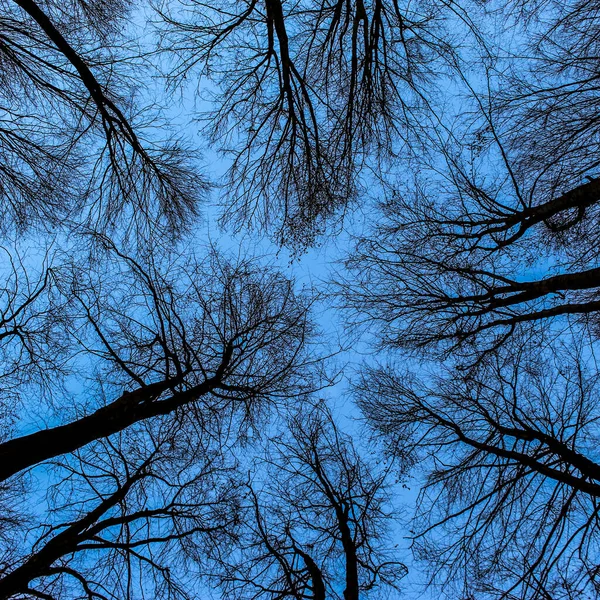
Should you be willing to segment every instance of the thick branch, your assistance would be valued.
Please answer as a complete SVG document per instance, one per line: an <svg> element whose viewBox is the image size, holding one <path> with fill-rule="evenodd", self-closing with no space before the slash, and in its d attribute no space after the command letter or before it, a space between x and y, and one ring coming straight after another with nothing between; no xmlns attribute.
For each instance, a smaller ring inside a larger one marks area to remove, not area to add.
<svg viewBox="0 0 600 600"><path fill-rule="evenodd" d="M526 453L499 447L494 444L477 440L465 434L459 425L443 417L424 407L429 414L442 425L454 432L460 442L487 454L491 454L497 457L512 460L519 464L529 467L534 471L558 482L595 497L600 497L600 483L589 482L587 470L588 465L577 459L578 466L571 464L568 460L573 458L578 459L580 456L566 456L563 452L561 459L571 466L576 466L579 471L579 465L586 469L581 477L575 476L568 472L557 469L540 462L536 456L531 456ZM596 464L593 478L597 474L598 468ZM554 450L558 449L555 444ZM564 448L559 449L564 452Z"/></svg>
<svg viewBox="0 0 600 600"><path fill-rule="evenodd" d="M5 600L17 593L27 591L31 581L47 574L53 563L62 557L75 551L81 534L111 508L123 500L134 483L140 479L143 473L139 472L128 480L116 491L110 496L106 498L85 516L71 524L48 542L38 551L17 568L0 580L0 600Z"/></svg>
<svg viewBox="0 0 600 600"><path fill-rule="evenodd" d="M161 415L165 415L219 388L232 357L233 347L229 344L226 348L222 362L214 376L195 386L186 390L174 393L168 398L158 401L161 394L181 383L177 378L151 384L126 393L110 404L87 416L70 423L10 440L0 445L0 482L21 471L57 456L71 452L96 440L109 436L122 430L137 422Z"/></svg>
<svg viewBox="0 0 600 600"><path fill-rule="evenodd" d="M104 120L112 125L116 121L125 133L129 141L138 153L145 155L132 128L120 110L104 93L101 86L85 62L54 25L50 19L33 0L13 0L16 4L32 17L39 26L76 70L82 82L86 88Z"/></svg>

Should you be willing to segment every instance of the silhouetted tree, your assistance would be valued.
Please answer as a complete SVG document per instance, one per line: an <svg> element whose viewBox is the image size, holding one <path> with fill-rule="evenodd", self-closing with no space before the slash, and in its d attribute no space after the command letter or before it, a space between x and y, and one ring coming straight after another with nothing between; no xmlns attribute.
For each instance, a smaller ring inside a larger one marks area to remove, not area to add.
<svg viewBox="0 0 600 600"><path fill-rule="evenodd" d="M414 185L402 191L392 191L389 198L381 207L383 216L371 233L360 240L347 263L352 274L343 286L344 303L358 321L376 324L384 344L396 348L449 352L458 350L477 353L485 347L494 348L513 335L549 326L556 321L586 324L588 331L596 329L594 314L600 307L597 296L600 285L595 227L599 182L595 179L543 202L525 181L518 181L499 137L482 155L478 170L473 169L472 146L476 141L461 146L451 135L438 149L443 166L423 163L422 174L415 177Z"/></svg>
<svg viewBox="0 0 600 600"><path fill-rule="evenodd" d="M218 448L212 448L187 429L164 420L159 424L153 423L101 441L53 465L51 472L58 480L41 506L29 509L35 520L24 539L16 534L3 548L3 562L0 594L2 598L24 597L57 598L71 597L95 599L136 598L148 592L162 598L192 598L198 591L198 585L189 571L191 564L228 536L236 521L236 486ZM45 515L38 525L39 512L45 509Z"/></svg>
<svg viewBox="0 0 600 600"><path fill-rule="evenodd" d="M70 338L73 368L77 366L80 352L91 359L89 374L100 378L101 397L76 407L73 415L66 419L68 406L61 406L61 420L66 423L4 441L0 446L3 479L46 460L75 450L95 440L118 432L135 423L154 417L176 413L185 407L200 423L209 422L218 414L252 413L254 404L306 392L316 382L303 366L316 365L315 357L307 357L310 329L306 314L311 300L294 294L291 282L274 272L254 267L248 261L233 265L215 255L200 263L183 258L163 265L169 276L160 271L155 259L145 264L123 254L107 238L101 238L106 251L97 271L90 270L86 260L82 269L74 265L56 285L69 301L69 315L64 335Z"/></svg>
<svg viewBox="0 0 600 600"><path fill-rule="evenodd" d="M360 242L350 264L359 274L359 285L350 284L347 303L381 324L383 338L393 346L454 349L467 343L493 346L516 332L546 325L550 320L587 322L595 327L593 314L598 310L598 245L597 226L600 183L596 176L598 141L595 126L598 92L591 66L596 62L598 15L594 6L578 2L555 3L501 2L507 20L526 16L520 51L510 46L512 53L490 65L488 60L471 61L483 81L475 82L465 61L456 63L455 78L456 90L464 96L455 111L456 121L433 116L429 130L429 152L411 158L408 179L390 191L375 231Z"/></svg>
<svg viewBox="0 0 600 600"><path fill-rule="evenodd" d="M107 238L96 235L94 255L75 260L59 254L41 266L39 278L15 260L3 297L3 379L11 384L3 387L3 415L7 428L0 445L2 457L2 505L7 508L0 529L3 559L0 583L0 597L36 597L135 598L145 586L156 586L154 593L174 598L195 596L193 586L180 585L173 571L177 555L198 562L203 554L194 544L197 537L216 543L218 536L234 533L235 489L225 455L247 428L256 425L269 409L321 386L320 359L310 351L312 327L308 319L311 297L295 294L292 282L271 270L248 261L230 262L213 251L201 263L192 256L151 256L147 261L126 256ZM40 428L32 413L42 416L49 425ZM28 412L18 419L22 405Z"/></svg>
<svg viewBox="0 0 600 600"><path fill-rule="evenodd" d="M279 242L304 245L324 230L325 223L358 196L361 166L391 157L399 140L408 140L408 130L419 121L413 114L421 102L421 89L442 66L437 62L454 51L441 29L445 14L455 10L443 4L372 1L322 1L291 4L279 0L207 3L195 1L177 3L157 2L163 20L161 48L173 57L168 76L176 82L192 77L215 83L210 89L213 110L205 115L207 131L211 140L232 156L224 216L240 225L251 223L272 226Z"/></svg>
<svg viewBox="0 0 600 600"><path fill-rule="evenodd" d="M144 235L155 229L175 235L190 224L189 219L195 213L198 199L207 189L207 182L192 170L190 159L182 145L163 130L158 112L153 116L136 98L132 68L138 78L143 64L130 38L123 33L124 18L132 11L129 3L118 0L107 2L36 2L32 0L6 0L0 8L0 83L0 207L3 230L15 225L21 228L32 223L62 225L69 219L77 222L82 218L96 228L104 228L126 223L129 230L138 226Z"/></svg>
<svg viewBox="0 0 600 600"><path fill-rule="evenodd" d="M597 66L599 35L599 4L572 0L565 2L536 3L509 0L503 3L510 22L523 24L527 60L511 59L504 60L498 70L504 73L494 91L491 107L499 119L506 136L505 143L514 155L515 171L528 180L538 196L549 200L581 185L583 176L597 176L598 126L596 117L599 100ZM597 199L597 190L587 187L588 206Z"/></svg>
<svg viewBox="0 0 600 600"><path fill-rule="evenodd" d="M350 271L341 287L342 300L355 324L369 325L382 347L392 352L389 367L366 367L357 389L357 398L371 425L385 436L391 448L424 483L414 523L415 551L432 569L432 578L449 597L547 599L597 598L597 485L600 472L595 448L598 317L600 291L597 221L600 185L595 172L598 146L593 114L598 95L592 70L598 18L594 6L576 2L556 4L506 2L495 5L527 16L523 36L494 65L480 63L479 82L460 61L455 72L457 89L465 94L452 119L434 118L429 132L430 152L411 158L411 175L400 185L390 187L373 229L358 242L347 263ZM397 350L406 364L399 366L391 360Z"/></svg>
<svg viewBox="0 0 600 600"><path fill-rule="evenodd" d="M301 410L289 419L287 432L272 440L251 481L246 484L245 500L242 504L242 525L237 544L217 562L222 566L214 575L228 598L283 598L323 600L328 597L356 600L365 593L378 589L397 589L399 582L406 573L406 567L394 557L390 536L393 517L389 503L389 467L375 465L361 457L350 439L339 430L328 410L323 405L309 410Z"/></svg>
<svg viewBox="0 0 600 600"><path fill-rule="evenodd" d="M598 495L600 491L600 463L597 451L598 427L598 364L580 342L539 350L512 345L504 351L488 355L477 367L467 371L452 369L428 379L388 368L369 368L357 388L357 398L368 419L387 437L391 447L424 478L417 505L414 546L417 556L430 562L432 578L449 597L561 599L595 597L598 592Z"/></svg>

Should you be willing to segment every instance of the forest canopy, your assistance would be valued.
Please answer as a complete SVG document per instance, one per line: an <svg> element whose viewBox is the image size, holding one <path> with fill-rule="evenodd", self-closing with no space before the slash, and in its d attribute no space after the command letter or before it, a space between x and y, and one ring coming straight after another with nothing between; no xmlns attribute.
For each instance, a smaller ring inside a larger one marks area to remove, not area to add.
<svg viewBox="0 0 600 600"><path fill-rule="evenodd" d="M600 597L600 364L600 234L600 2L516 0L149 0L0 0L0 599L101 600L167 599L306 600L382 598L488 600L587 600Z"/></svg>

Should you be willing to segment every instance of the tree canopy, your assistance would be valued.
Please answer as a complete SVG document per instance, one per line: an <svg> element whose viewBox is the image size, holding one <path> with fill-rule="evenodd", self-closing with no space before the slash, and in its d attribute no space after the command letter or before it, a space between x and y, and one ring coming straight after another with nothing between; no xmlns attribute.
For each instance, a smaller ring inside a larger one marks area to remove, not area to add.
<svg viewBox="0 0 600 600"><path fill-rule="evenodd" d="M600 598L598 367L600 288L599 58L600 4L581 0L263 0L164 0L141 3L116 0L0 0L0 598L105 600L222 598L257 600L358 600L364 597L565 600Z"/></svg>

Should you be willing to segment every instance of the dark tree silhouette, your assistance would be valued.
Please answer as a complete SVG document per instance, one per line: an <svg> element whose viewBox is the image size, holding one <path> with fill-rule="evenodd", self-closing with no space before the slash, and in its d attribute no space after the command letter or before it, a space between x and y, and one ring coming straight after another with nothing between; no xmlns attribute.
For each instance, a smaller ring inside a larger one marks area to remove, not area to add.
<svg viewBox="0 0 600 600"><path fill-rule="evenodd" d="M397 589L399 582L406 573L406 568L392 553L389 536L393 518L389 504L389 468L377 466L360 456L349 437L340 432L326 407L318 406L295 414L288 422L287 432L271 441L254 479L246 484L245 500L241 507L243 523L238 541L229 554L220 557L220 568L215 575L227 598L283 598L323 600L330 597L357 600L366 592L376 589Z"/></svg>
<svg viewBox="0 0 600 600"><path fill-rule="evenodd" d="M98 599L134 598L145 592L165 598L191 598L199 590L187 570L194 561L227 538L236 521L236 486L218 448L211 448L188 429L164 421L140 427L95 444L54 465L51 473L59 478L47 499L48 510L43 524L32 526L25 540L4 548L3 576L0 582L0 598L32 597L47 598L72 597Z"/></svg>
<svg viewBox="0 0 600 600"><path fill-rule="evenodd" d="M159 141L168 136L160 125L158 112L152 118L135 99L133 69L137 78L144 67L129 39L122 34L123 20L130 10L129 4L122 1L70 3L6 0L0 8L1 43L0 48L0 204L3 230L15 225L22 228L33 223L39 225L64 225L65 221L85 219L96 228L114 228L117 223L139 228L146 235L153 230L178 234L188 225L196 211L198 198L207 190L207 182L193 171L189 156L175 139Z"/></svg>
<svg viewBox="0 0 600 600"><path fill-rule="evenodd" d="M59 253L47 259L38 278L25 260L13 259L2 300L3 404L3 420L7 426L0 444L2 495L0 598L40 597L133 598L150 585L160 597L193 598L198 590L174 568L182 559L199 563L207 550L200 549L235 531L236 489L225 456L245 430L265 418L270 406L284 404L321 386L321 361L311 349L310 297L293 293L293 283L272 270L248 261L229 262L213 251L200 262L192 256L152 255L146 261L123 254L107 237L95 235L93 256L75 252L76 260ZM31 412L42 416L49 425L42 429ZM19 416L20 406L26 406L28 412Z"/></svg>
<svg viewBox="0 0 600 600"><path fill-rule="evenodd" d="M487 2L320 0L314 2L181 0L137 7L121 0L68 2L5 0L0 5L0 233L4 234L0 317L0 598L197 598L202 580L231 598L356 599L369 592L396 593L406 569L391 553L390 467L364 459L324 407L311 408L311 393L327 383L309 315L313 299L295 291L293 282L256 261L229 262L212 249L200 258L170 243L190 226L207 183L193 168L193 155L170 135L167 114L153 104L154 70L164 66L171 91L193 78L209 110L201 115L207 140L231 158L223 201L223 221L268 229L279 243L304 248L373 189L388 194L376 211L374 228L360 237L339 290L353 322L369 326L385 352L399 352L404 366L366 367L355 393L369 423L387 441L394 465L423 479L413 531L416 555L429 563L432 578L451 597L561 600L599 597L597 503L600 492L596 398L600 295L598 133L598 7L594 2L509 0ZM38 259L5 240L33 225L31 231L58 230L52 250ZM272 439L268 416L274 406L286 413L285 433L269 441L261 458L242 456L257 449L246 434L251 428ZM143 18L136 10L157 10L159 40L134 39ZM251 476L241 484L238 472L250 465ZM508 24L520 27L514 37L500 30Z"/></svg>
<svg viewBox="0 0 600 600"><path fill-rule="evenodd" d="M414 544L417 555L429 561L433 580L444 585L443 590L450 596L486 598L571 598L594 597L598 591L598 495L600 491L600 464L596 447L598 435L598 363L581 344L572 343L535 352L530 348L510 346L507 351L488 356L475 368L468 371L451 370L426 381L390 368L373 368L366 372L357 388L358 400L366 415L388 438L393 448L425 478L417 504Z"/></svg>
<svg viewBox="0 0 600 600"><path fill-rule="evenodd" d="M212 98L214 111L206 115L207 132L219 148L232 155L224 217L240 225L257 222L273 228L277 239L283 243L306 245L324 230L325 223L357 196L362 165L391 155L399 138L407 140L409 124L417 121L413 114L420 103L421 89L436 71L439 58L452 53L452 45L444 40L442 29L443 13L460 9L426 2L410 3L376 1L323 1L289 4L279 0L207 3L195 1L177 3L158 3L164 24L162 49L174 58L168 76L177 82L190 77L209 80L219 87Z"/></svg>
<svg viewBox="0 0 600 600"><path fill-rule="evenodd" d="M596 178L555 196L546 196L518 168L518 159L504 145L501 134L480 97L475 103L492 141L482 141L481 127L466 132L467 142L460 143L452 132L434 146L438 150L434 161L424 155L413 183L402 190L392 190L388 199L381 205L382 216L371 233L360 239L346 264L351 273L342 286L343 301L357 321L376 324L384 344L409 350L453 352L459 350L477 353L486 347L493 348L515 334L548 327L555 322L583 323L589 331L595 331L600 283L595 225L600 186Z"/></svg>
<svg viewBox="0 0 600 600"><path fill-rule="evenodd" d="M3 440L9 434L10 420L15 416L14 411L19 405L28 384L37 382L48 383L63 373L62 360L68 347L64 330L67 315L66 302L57 292L54 285L56 274L52 267L53 256L49 253L37 260L14 248L2 247L0 251L2 258L1 275L3 282L0 292L0 379L2 390L0 403L3 415L7 420L3 425Z"/></svg>
<svg viewBox="0 0 600 600"><path fill-rule="evenodd" d="M599 3L574 0L563 2L551 2L546 5L516 0L504 3L511 18L526 24L528 61L511 61L502 80L491 107L500 119L507 136L506 144L514 152L517 172L528 179L536 193L549 199L579 186L583 176L597 177L598 125L596 116L599 103L597 65L599 34Z"/></svg>
<svg viewBox="0 0 600 600"><path fill-rule="evenodd" d="M102 397L76 408L71 418L66 418L67 405L62 407L61 424L7 440L0 444L2 460L1 480L41 462L78 449L95 440L112 435L138 422L158 416L178 413L183 409L203 423L240 411L252 415L254 405L307 392L316 382L311 373L320 361L307 355L311 327L306 316L311 300L294 295L291 282L274 272L254 267L246 261L234 266L218 256L203 260L204 266L192 259L183 259L162 266L169 272L168 278L159 271L155 259L145 264L123 254L106 238L100 238L106 251L100 272L90 271L86 260L83 270L74 265L57 285L69 302L69 316L64 334L69 337L75 369L81 352L92 361L91 372L101 377ZM35 291L27 299L32 304L36 299Z"/></svg>
<svg viewBox="0 0 600 600"><path fill-rule="evenodd" d="M486 64L479 82L458 62L456 84L464 93L455 121L432 118L429 153L413 158L411 176L388 193L372 231L361 238L347 263L350 271L341 287L342 299L354 323L371 326L381 347L420 361L384 367L366 367L357 389L358 400L370 424L386 438L391 448L424 483L413 527L417 556L428 563L434 580L449 597L532 599L594 598L598 596L596 522L599 463L595 445L598 365L596 361L600 291L597 221L600 186L595 172L598 146L593 105L598 97L593 69L598 23L596 7L577 2L560 4L500 3L510 19L508 8L528 17L519 53L513 47L493 65Z"/></svg>

